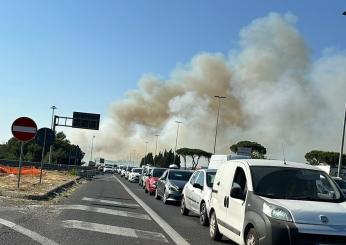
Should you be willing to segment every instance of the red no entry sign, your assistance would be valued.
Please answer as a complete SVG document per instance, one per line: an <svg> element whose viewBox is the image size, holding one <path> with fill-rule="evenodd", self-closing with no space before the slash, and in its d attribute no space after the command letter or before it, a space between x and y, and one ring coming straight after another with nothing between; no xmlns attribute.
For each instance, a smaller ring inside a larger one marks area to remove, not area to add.
<svg viewBox="0 0 346 245"><path fill-rule="evenodd" d="M34 138L35 138L37 131L37 126L35 122L31 119L27 117L20 117L13 122L12 127L12 133L15 138L21 141L28 141L33 139Z"/></svg>

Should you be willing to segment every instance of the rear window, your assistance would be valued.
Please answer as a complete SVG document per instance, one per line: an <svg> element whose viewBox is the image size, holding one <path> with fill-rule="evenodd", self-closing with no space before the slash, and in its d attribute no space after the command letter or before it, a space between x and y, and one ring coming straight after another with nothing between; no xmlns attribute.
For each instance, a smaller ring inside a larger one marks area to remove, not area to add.
<svg viewBox="0 0 346 245"><path fill-rule="evenodd" d="M136 168L132 169L132 172L137 173L141 173L142 171L142 169L140 168Z"/></svg>
<svg viewBox="0 0 346 245"><path fill-rule="evenodd" d="M153 177L158 177L158 178L162 176L162 174L167 170L163 168L161 169L153 169L152 174Z"/></svg>
<svg viewBox="0 0 346 245"><path fill-rule="evenodd" d="M179 180L188 181L190 178L192 174L192 172L182 171L170 171L169 174L168 179L173 180Z"/></svg>

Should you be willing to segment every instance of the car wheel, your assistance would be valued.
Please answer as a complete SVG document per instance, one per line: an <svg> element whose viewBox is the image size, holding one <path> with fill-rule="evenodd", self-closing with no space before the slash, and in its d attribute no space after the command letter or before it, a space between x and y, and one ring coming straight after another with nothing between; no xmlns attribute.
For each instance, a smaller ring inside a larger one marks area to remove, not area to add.
<svg viewBox="0 0 346 245"><path fill-rule="evenodd" d="M217 223L216 215L215 212L212 212L210 219L210 225L209 230L210 236L212 239L213 240L217 241L221 240L222 236L222 235L219 231Z"/></svg>
<svg viewBox="0 0 346 245"><path fill-rule="evenodd" d="M204 201L201 205L200 212L200 221L201 225L205 226L209 225L208 215L207 214L207 210L205 202Z"/></svg>
<svg viewBox="0 0 346 245"><path fill-rule="evenodd" d="M247 234L246 237L246 243L244 244L249 245L258 245L259 243L257 233L254 228L251 228Z"/></svg>
<svg viewBox="0 0 346 245"><path fill-rule="evenodd" d="M185 199L186 198L182 197L181 206L181 214L185 216L187 216L189 214L189 210L186 208Z"/></svg>
<svg viewBox="0 0 346 245"><path fill-rule="evenodd" d="M167 196L165 192L164 191L163 202L165 204L167 204L168 203L167 198Z"/></svg>
<svg viewBox="0 0 346 245"><path fill-rule="evenodd" d="M155 198L156 200L160 200L161 199L159 195L158 194L158 190L156 188L155 194Z"/></svg>

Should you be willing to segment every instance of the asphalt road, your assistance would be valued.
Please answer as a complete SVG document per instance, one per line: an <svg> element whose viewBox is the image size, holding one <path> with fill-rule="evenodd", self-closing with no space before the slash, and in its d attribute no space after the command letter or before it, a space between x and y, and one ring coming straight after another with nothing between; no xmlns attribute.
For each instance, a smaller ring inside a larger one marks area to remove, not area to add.
<svg viewBox="0 0 346 245"><path fill-rule="evenodd" d="M197 216L182 217L178 206L173 204L166 205L145 193L143 189L137 184L130 183L116 175L99 175L73 192L70 196L56 203L43 204L38 202L9 202L4 199L0 199L0 244L12 245L13 244L20 245L24 244L28 245L41 244L49 245L76 244L96 245L111 244L141 244L145 245L168 244L231 244L230 241L214 242L209 239L208 228L200 225Z"/></svg>

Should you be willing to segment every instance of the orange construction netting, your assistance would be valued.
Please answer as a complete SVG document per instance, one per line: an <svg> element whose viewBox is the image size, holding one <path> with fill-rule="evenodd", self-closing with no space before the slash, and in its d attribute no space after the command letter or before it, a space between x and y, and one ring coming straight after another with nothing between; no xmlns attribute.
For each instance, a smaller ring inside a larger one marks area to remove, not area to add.
<svg viewBox="0 0 346 245"><path fill-rule="evenodd" d="M21 175L26 175L39 176L41 170L32 166L28 167L22 167L21 171ZM0 172L2 172L8 174L13 174L18 175L19 171L19 169L20 168L16 167L0 166Z"/></svg>

